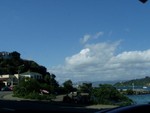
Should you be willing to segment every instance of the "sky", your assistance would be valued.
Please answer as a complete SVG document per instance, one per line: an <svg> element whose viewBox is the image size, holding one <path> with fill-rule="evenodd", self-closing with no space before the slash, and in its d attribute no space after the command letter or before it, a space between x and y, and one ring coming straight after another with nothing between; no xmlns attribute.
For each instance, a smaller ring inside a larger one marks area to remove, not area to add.
<svg viewBox="0 0 150 113"><path fill-rule="evenodd" d="M56 80L61 83L67 80L72 80L73 82L82 81L101 81L124 80L142 78L146 76L150 76L150 5L150 0L144 4L137 0L0 0L0 51L4 51L11 52L16 51L20 53L23 59L33 60L39 64L46 67L47 71L56 75Z"/></svg>

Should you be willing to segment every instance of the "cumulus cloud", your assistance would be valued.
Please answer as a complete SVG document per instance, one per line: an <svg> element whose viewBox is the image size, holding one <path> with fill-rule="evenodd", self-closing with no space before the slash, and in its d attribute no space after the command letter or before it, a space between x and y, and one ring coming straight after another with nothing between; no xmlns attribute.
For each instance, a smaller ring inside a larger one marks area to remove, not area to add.
<svg viewBox="0 0 150 113"><path fill-rule="evenodd" d="M122 80L126 80L140 78L147 76L150 76L150 69L149 71L150 65L150 48L149 50L141 51L125 51L120 53L116 53L117 48L118 48L122 42L118 41L113 43L107 42L93 44L89 44L85 45L83 49L77 53L71 56L65 58L65 63L62 65L56 66L51 68L50 71L57 75L57 79L58 81L63 82L69 79L76 82L77 81L101 81Z"/></svg>

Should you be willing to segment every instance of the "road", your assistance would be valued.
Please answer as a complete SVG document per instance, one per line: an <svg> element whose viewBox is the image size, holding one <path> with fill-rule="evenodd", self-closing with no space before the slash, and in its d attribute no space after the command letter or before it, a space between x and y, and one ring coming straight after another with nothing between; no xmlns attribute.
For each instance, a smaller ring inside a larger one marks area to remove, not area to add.
<svg viewBox="0 0 150 113"><path fill-rule="evenodd" d="M5 112L3 111L9 112L13 112L11 111L18 112L30 112L28 111L33 112L50 112L54 113L55 112L59 113L59 112L63 113L61 112L68 113L94 113L99 110L97 109L86 108L85 106L80 106L76 104L77 105L70 104L66 104L58 102L44 102L40 101L24 100L18 100L20 101L12 100L7 100L3 98L6 95L11 93L12 92L0 91L0 112Z"/></svg>
<svg viewBox="0 0 150 113"><path fill-rule="evenodd" d="M4 96L12 93L12 91L0 91L0 99L3 99Z"/></svg>

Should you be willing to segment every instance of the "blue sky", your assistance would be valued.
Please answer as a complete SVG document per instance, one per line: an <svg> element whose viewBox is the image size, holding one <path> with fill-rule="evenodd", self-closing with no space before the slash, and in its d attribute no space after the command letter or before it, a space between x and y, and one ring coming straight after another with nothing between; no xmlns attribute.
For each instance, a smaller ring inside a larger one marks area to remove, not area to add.
<svg viewBox="0 0 150 113"><path fill-rule="evenodd" d="M4 0L0 2L0 51L7 51L9 52L16 51L20 53L22 58L36 61L40 65L45 66L48 70L56 75L56 79L61 82L70 79L73 81L90 81L113 80L123 80L137 78L141 78L146 76L150 76L150 37L149 39L150 33L149 31L150 27L150 4L149 0L145 5L137 0Z"/></svg>

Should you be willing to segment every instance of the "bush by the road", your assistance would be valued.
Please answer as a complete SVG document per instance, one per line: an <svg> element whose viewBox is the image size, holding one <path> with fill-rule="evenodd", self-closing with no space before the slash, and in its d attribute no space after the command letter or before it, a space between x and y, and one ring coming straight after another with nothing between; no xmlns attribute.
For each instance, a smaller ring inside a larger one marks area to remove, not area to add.
<svg viewBox="0 0 150 113"><path fill-rule="evenodd" d="M93 96L92 100L94 104L104 104L115 105L124 106L133 104L133 101L124 95L119 92L116 88L109 84L102 84L104 85L100 85L98 88L94 88L92 92L92 98Z"/></svg>
<svg viewBox="0 0 150 113"><path fill-rule="evenodd" d="M52 94L47 93L49 94L44 94L40 92L42 87L40 86L42 86L41 83L40 83L35 79L30 79L26 81L24 80L19 83L19 85L15 86L13 90L13 96L18 97L30 99L46 100L51 100L51 99L56 97Z"/></svg>

